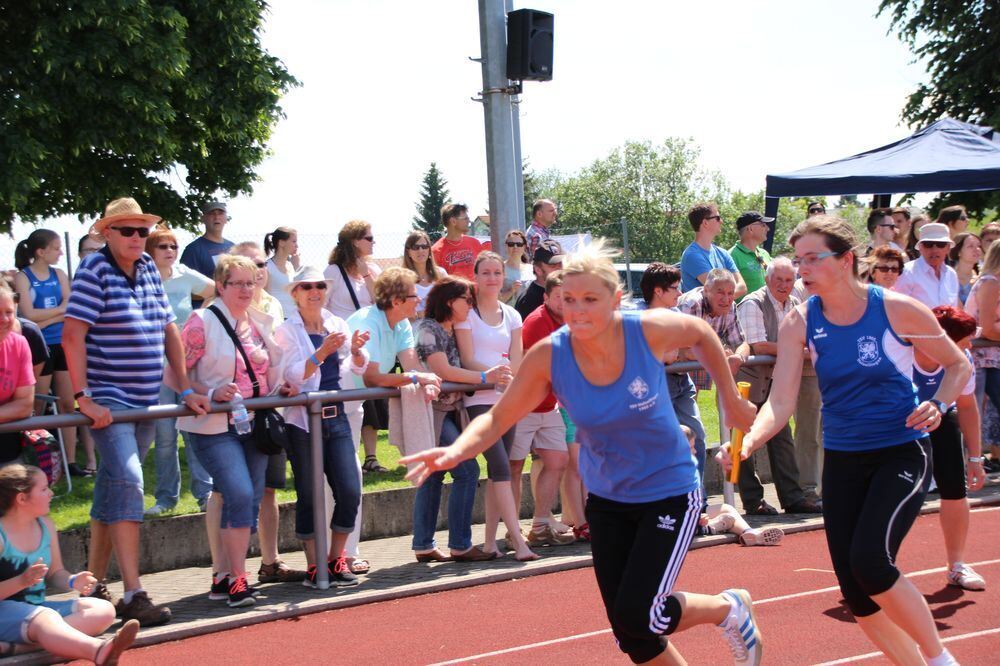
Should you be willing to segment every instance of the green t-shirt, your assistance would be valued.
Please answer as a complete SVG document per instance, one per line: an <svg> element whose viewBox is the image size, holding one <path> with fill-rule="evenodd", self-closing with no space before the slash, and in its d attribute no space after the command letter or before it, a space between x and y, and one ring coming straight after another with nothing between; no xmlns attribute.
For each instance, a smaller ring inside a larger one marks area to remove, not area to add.
<svg viewBox="0 0 1000 666"><path fill-rule="evenodd" d="M750 250L741 243L737 243L728 251L731 256L747 287L747 294L751 293L765 285L765 269L771 262L771 257L767 251L761 247L756 248L756 252ZM742 298L737 300L738 303Z"/></svg>

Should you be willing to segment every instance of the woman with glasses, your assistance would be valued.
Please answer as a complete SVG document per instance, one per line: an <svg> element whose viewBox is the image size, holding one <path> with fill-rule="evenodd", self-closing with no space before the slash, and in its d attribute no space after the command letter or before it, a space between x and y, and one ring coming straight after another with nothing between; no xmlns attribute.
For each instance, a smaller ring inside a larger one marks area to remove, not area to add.
<svg viewBox="0 0 1000 666"><path fill-rule="evenodd" d="M527 284L534 280L534 276L525 233L516 229L507 233L505 240L506 259L504 263L504 280L500 295L500 300L509 305L513 306L520 295L523 285Z"/></svg>
<svg viewBox="0 0 1000 666"><path fill-rule="evenodd" d="M443 269L437 266L431 252L431 243L427 234L421 231L413 231L407 237L404 244L403 266L417 274L418 278L416 286L418 298L418 304L416 310L416 319L422 318L424 314L427 296L436 282L448 274Z"/></svg>
<svg viewBox="0 0 1000 666"><path fill-rule="evenodd" d="M887 290L892 290L904 268L905 261L904 255L900 251L888 246L883 246L876 249L866 258L868 281Z"/></svg>
<svg viewBox="0 0 1000 666"><path fill-rule="evenodd" d="M255 394L252 384L251 371L258 384L257 395L268 395L282 380L282 351L273 338L274 318L252 307L253 296L258 284L256 265L246 257L224 255L219 258L214 277L218 296L210 307L192 312L182 332L187 370L194 390L219 403L231 402L237 394L248 399ZM258 449L252 432L239 434L232 414L224 412L178 419L178 425L185 432L200 461L211 475L218 493L222 496L221 511L206 513L208 531L219 530L220 548L213 549L212 578L209 599L226 600L230 607L252 606L257 592L247 583L246 558L251 533L256 529L259 505L262 497L269 456ZM235 332L235 343L223 321Z"/></svg>
<svg viewBox="0 0 1000 666"><path fill-rule="evenodd" d="M955 205L943 208L939 213L938 217L934 222L947 225L951 237L954 238L958 234L964 232L968 228L969 220L965 207L961 205Z"/></svg>
<svg viewBox="0 0 1000 666"><path fill-rule="evenodd" d="M255 286L253 292L252 307L257 310L272 317L277 322L281 322L285 319L284 309L280 301L269 293L268 289L270 277L267 267L268 263L266 256L262 249L256 242L246 241L235 245L230 249L229 254L250 259L256 268L254 276Z"/></svg>
<svg viewBox="0 0 1000 666"><path fill-rule="evenodd" d="M900 545L918 515L929 485L931 456L928 433L938 427L971 375L971 364L942 330L929 308L912 298L858 281L855 233L848 223L835 217L817 216L800 223L788 240L810 299L787 314L780 327L777 358L770 395L743 441L742 460L747 458L779 431L793 414L801 376L803 347L811 353L822 397L824 462L823 477L823 513L829 551L843 597L863 631L895 664L954 664L940 640L925 598L895 565ZM944 370L933 397L920 401L912 380L915 349ZM724 467L731 465L726 450L721 455Z"/></svg>
<svg viewBox="0 0 1000 666"><path fill-rule="evenodd" d="M297 498L295 524L296 536L303 541L308 567L307 587L315 587L317 570L325 554L330 584L334 586L356 585L359 579L350 569L344 552L348 537L355 529L361 497L361 484L357 469L356 451L347 416L339 404L324 406L322 413L322 452L323 468L334 502L330 526L329 553L316 553L314 525L315 498L313 494L310 420L305 407L287 407L284 412L290 441L289 456L292 466ZM320 269L308 266L293 276L286 288L297 306L276 332L276 340L287 355L284 378L295 392L341 390L341 380L349 371L361 376L367 367L368 355L363 348L369 337L365 331L352 334L344 321L324 308L330 283Z"/></svg>
<svg viewBox="0 0 1000 666"><path fill-rule="evenodd" d="M955 270L959 283L959 298L963 306L967 300L973 284L979 275L979 264L983 256L980 237L973 233L963 232L954 236L954 246L949 253L949 263Z"/></svg>
<svg viewBox="0 0 1000 666"><path fill-rule="evenodd" d="M192 297L211 299L215 294L215 283L209 278L177 262L179 256L177 239L173 231L161 224L154 228L146 241L146 251L152 258L158 270L178 327L182 328L193 310ZM178 449L176 418L164 418L155 420L154 455L157 481L154 494L155 504L144 511L146 515L155 516L172 510L177 504L181 488L181 476ZM212 479L201 465L191 447L186 446L186 457L191 476L191 492L198 502L200 509L204 511L211 491ZM179 404L179 395L165 383L160 388L159 402L162 406Z"/></svg>
<svg viewBox="0 0 1000 666"><path fill-rule="evenodd" d="M295 304L286 288L293 274L299 270L300 265L296 230L289 227L279 227L272 232L265 235L263 246L264 253L269 257L266 266L268 272L267 291L281 303L284 313L289 314L295 310Z"/></svg>

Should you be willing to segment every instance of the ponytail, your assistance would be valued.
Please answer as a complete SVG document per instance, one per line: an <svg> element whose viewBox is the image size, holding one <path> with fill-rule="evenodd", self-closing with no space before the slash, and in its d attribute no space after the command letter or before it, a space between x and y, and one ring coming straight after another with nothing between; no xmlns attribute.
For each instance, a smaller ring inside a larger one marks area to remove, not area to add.
<svg viewBox="0 0 1000 666"><path fill-rule="evenodd" d="M23 240L18 242L14 251L14 265L18 270L22 270L30 265L31 261L31 257L28 251L28 240Z"/></svg>
<svg viewBox="0 0 1000 666"><path fill-rule="evenodd" d="M279 243L288 239L297 232L289 227L279 227L272 232L265 235L263 246L264 251L267 256L272 256L276 251Z"/></svg>

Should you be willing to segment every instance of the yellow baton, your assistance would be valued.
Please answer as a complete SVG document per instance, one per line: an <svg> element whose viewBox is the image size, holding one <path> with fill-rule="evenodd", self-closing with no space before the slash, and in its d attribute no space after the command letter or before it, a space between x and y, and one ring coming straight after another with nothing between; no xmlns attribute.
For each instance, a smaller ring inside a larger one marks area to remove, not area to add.
<svg viewBox="0 0 1000 666"><path fill-rule="evenodd" d="M738 482L741 458L742 444L744 433L740 430L734 429L730 447L730 452L732 463L729 479L730 483L735 484ZM748 399L751 384L747 382L738 382L737 385L738 392L743 399Z"/></svg>

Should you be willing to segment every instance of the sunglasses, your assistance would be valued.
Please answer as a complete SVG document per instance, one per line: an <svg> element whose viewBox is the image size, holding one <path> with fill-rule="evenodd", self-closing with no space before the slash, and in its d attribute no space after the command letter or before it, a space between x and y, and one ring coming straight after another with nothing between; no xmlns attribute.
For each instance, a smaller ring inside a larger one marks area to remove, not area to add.
<svg viewBox="0 0 1000 666"><path fill-rule="evenodd" d="M902 270L897 266L893 266L875 265L874 270L883 272L894 273L898 274Z"/></svg>
<svg viewBox="0 0 1000 666"><path fill-rule="evenodd" d="M327 288L326 282L319 282L315 283L303 283L299 284L296 288L305 291L310 291L314 289L314 288L321 291L325 291Z"/></svg>
<svg viewBox="0 0 1000 666"><path fill-rule="evenodd" d="M264 269L267 267L267 263L268 262L265 261L261 262L254 262L258 269Z"/></svg>
<svg viewBox="0 0 1000 666"><path fill-rule="evenodd" d="M722 219L721 215L713 215L715 216L710 216L703 219L708 220L713 220L713 219L721 221Z"/></svg>
<svg viewBox="0 0 1000 666"><path fill-rule="evenodd" d="M507 247L524 247L526 243L522 242L507 241L506 244Z"/></svg>
<svg viewBox="0 0 1000 666"><path fill-rule="evenodd" d="M148 227L108 227L119 232L122 237L129 238L137 234L141 238L147 238L150 234L152 230Z"/></svg>
<svg viewBox="0 0 1000 666"><path fill-rule="evenodd" d="M363 236L362 239L372 243L375 241L374 237L369 235L370 236Z"/></svg>
<svg viewBox="0 0 1000 666"><path fill-rule="evenodd" d="M430 245L421 243L422 244L415 244L410 247L410 249L415 250L426 250L430 249ZM372 240L374 239L369 239Z"/></svg>
<svg viewBox="0 0 1000 666"><path fill-rule="evenodd" d="M878 226L884 228L889 228L896 229L898 228L896 224L890 223L881 223L876 226Z"/></svg>
<svg viewBox="0 0 1000 666"><path fill-rule="evenodd" d="M825 209L823 208L811 208L807 211L811 214L821 214L825 213Z"/></svg>
<svg viewBox="0 0 1000 666"><path fill-rule="evenodd" d="M920 244L929 248L941 249L949 247L950 243L942 241L922 241Z"/></svg>
<svg viewBox="0 0 1000 666"><path fill-rule="evenodd" d="M169 244L165 243L156 245L156 248L160 250L171 250L176 251L180 247L176 244Z"/></svg>

